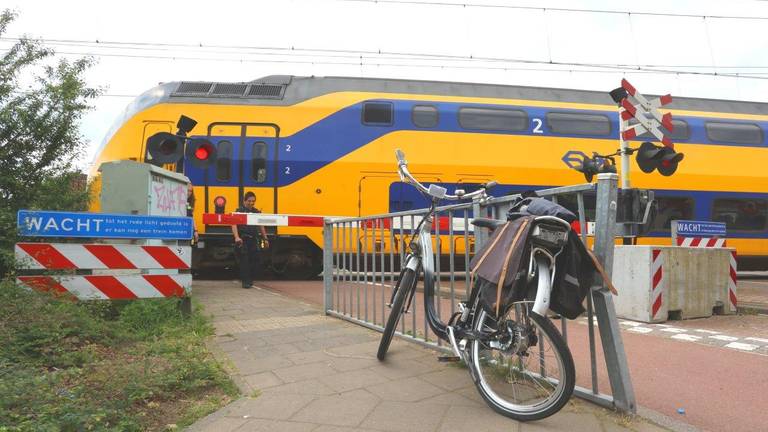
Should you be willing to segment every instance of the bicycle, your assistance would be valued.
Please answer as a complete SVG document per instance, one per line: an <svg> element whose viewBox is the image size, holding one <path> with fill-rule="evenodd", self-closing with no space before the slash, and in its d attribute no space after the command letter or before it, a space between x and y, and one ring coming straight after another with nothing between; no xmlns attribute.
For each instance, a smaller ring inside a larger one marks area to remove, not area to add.
<svg viewBox="0 0 768 432"><path fill-rule="evenodd" d="M389 306L391 311L387 320L377 353L378 360L384 360L402 313L407 313L416 290L420 271L424 273L424 305L427 322L436 336L449 343L455 355L451 360L462 360L468 365L471 376L482 398L499 414L521 421L537 420L553 415L563 407L573 393L575 382L575 370L572 357L567 345L547 314L554 276L556 256L564 250L570 225L565 221L553 216L539 216L534 219L526 249L529 264L525 282L528 292L523 300L496 306L496 314L481 299L479 282L474 284L466 302L460 302L457 311L447 323L442 322L435 309L434 262L431 232L439 201L456 201L469 199L482 202L491 199L486 192L496 183L491 181L470 194L458 189L453 196L448 194L446 188L433 184L427 188L409 173L404 153L398 149L396 153L401 181L414 186L432 203L412 235L400 275L391 295ZM475 218L472 223L479 227L494 229L504 225L505 221L481 218Z"/></svg>

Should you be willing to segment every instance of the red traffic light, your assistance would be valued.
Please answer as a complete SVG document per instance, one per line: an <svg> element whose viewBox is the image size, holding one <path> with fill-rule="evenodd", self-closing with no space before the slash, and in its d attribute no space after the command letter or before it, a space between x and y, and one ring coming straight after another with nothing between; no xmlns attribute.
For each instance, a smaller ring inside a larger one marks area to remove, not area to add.
<svg viewBox="0 0 768 432"><path fill-rule="evenodd" d="M200 147L195 150L195 158L201 160L206 160L208 159L210 155L210 151L208 148L204 147Z"/></svg>
<svg viewBox="0 0 768 432"><path fill-rule="evenodd" d="M684 159L684 154L678 153L670 147L655 145L649 142L643 142L637 151L636 160L641 170L646 173L650 173L657 169L661 175L670 176L676 172L679 162Z"/></svg>
<svg viewBox="0 0 768 432"><path fill-rule="evenodd" d="M226 202L226 198L222 196L218 196L214 198L214 204L215 210L214 210L216 214L223 214L225 210Z"/></svg>
<svg viewBox="0 0 768 432"><path fill-rule="evenodd" d="M198 139L192 139L188 141L186 149L186 156L188 161L194 166L198 168L205 169L216 160L216 149L212 143L209 140L197 138Z"/></svg>

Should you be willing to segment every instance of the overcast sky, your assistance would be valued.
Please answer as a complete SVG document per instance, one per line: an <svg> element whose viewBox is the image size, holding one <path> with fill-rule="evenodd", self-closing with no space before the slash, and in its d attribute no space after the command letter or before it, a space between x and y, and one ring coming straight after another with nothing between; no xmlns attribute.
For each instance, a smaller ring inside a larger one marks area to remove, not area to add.
<svg viewBox="0 0 768 432"><path fill-rule="evenodd" d="M467 0L466 4L455 0L374 1L324 0L178 1L174 0L117 2L99 1L0 0L0 9L11 8L20 14L4 37L40 37L63 57L94 56L98 63L87 75L91 85L104 89L104 96L96 101L94 110L83 120L82 131L91 147L82 164L86 167L111 124L132 98L161 82L191 80L242 82L269 75L368 76L576 88L609 91L626 76L642 93L743 100L768 101L768 0L691 1L654 1ZM0 49L7 49L14 40L0 40Z"/></svg>

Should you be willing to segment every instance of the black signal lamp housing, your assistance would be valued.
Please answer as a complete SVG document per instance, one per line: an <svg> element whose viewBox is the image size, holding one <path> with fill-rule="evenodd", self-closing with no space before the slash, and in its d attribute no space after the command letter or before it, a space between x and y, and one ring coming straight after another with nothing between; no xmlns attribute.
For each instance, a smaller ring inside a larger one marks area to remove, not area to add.
<svg viewBox="0 0 768 432"><path fill-rule="evenodd" d="M609 92L609 93L611 97L615 103L620 105L622 100L626 98L628 94L627 90L622 87L619 87L615 89Z"/></svg>

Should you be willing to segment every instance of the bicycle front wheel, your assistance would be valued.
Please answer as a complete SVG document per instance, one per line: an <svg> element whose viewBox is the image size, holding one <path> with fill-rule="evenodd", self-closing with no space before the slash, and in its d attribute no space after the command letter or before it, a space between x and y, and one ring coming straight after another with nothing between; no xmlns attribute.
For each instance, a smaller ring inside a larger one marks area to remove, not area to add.
<svg viewBox="0 0 768 432"><path fill-rule="evenodd" d="M533 337L529 337L528 347L524 350L500 349L480 340L472 340L470 347L470 366L476 379L476 386L483 399L497 412L508 417L521 421L537 420L553 415L561 409L572 395L575 383L575 370L571 354L560 334L549 319L529 311L527 315L532 326ZM484 310L477 310L475 328L485 333L496 331L497 324ZM514 307L499 323L514 319L518 324L524 318L516 317ZM522 307L526 307L531 303L527 303Z"/></svg>
<svg viewBox="0 0 768 432"><path fill-rule="evenodd" d="M395 287L395 295L391 306L390 313L385 326L377 353L377 357L380 361L384 360L400 318L404 310L406 299L410 296L411 292L414 287L416 279L416 275L415 271L409 268L405 268L402 273Z"/></svg>

